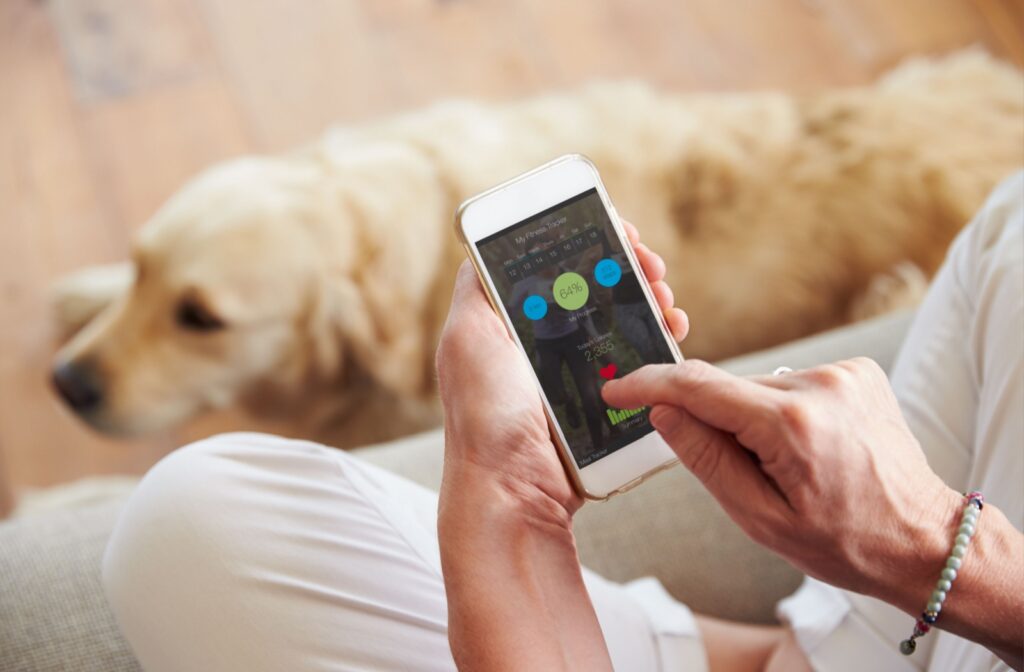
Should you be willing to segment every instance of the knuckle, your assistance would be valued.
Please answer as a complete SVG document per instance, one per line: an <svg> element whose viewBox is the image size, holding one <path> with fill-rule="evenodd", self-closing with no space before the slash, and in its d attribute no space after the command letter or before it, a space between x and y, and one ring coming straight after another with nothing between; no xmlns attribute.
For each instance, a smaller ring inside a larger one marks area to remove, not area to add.
<svg viewBox="0 0 1024 672"><path fill-rule="evenodd" d="M705 361L696 359L687 359L675 366L675 374L678 379L682 379L699 382L708 378L712 365Z"/></svg>
<svg viewBox="0 0 1024 672"><path fill-rule="evenodd" d="M437 379L442 388L445 386L445 382L447 378L449 369L448 363L450 360L450 356L447 351L443 340L435 353L434 364Z"/></svg>
<svg viewBox="0 0 1024 672"><path fill-rule="evenodd" d="M843 388L849 381L851 376L851 372L845 368L844 363L822 365L813 369L809 373L816 384L828 390L837 390Z"/></svg>
<svg viewBox="0 0 1024 672"><path fill-rule="evenodd" d="M813 488L802 487L795 488L789 493L788 497L791 507L796 511L809 511L821 501L819 493L816 493ZM807 482L811 477L807 474L801 474L802 482Z"/></svg>
<svg viewBox="0 0 1024 672"><path fill-rule="evenodd" d="M813 455L809 454L806 443L804 445L790 446L790 450L786 451L771 463L772 479L780 490L787 493L791 493L802 488L810 474L809 463L813 463Z"/></svg>
<svg viewBox="0 0 1024 672"><path fill-rule="evenodd" d="M804 439L809 437L812 431L813 421L811 412L807 405L803 402L798 400L787 400L780 405L779 409L779 413L783 427L789 433L799 439Z"/></svg>
<svg viewBox="0 0 1024 672"><path fill-rule="evenodd" d="M852 359L848 361L849 365L859 374L872 376L885 375L884 371L876 361L868 357L861 356Z"/></svg>
<svg viewBox="0 0 1024 672"><path fill-rule="evenodd" d="M451 351L455 345L458 338L458 333L449 320L449 322L443 330L441 334L436 352L436 360L439 364L443 361L451 357Z"/></svg>
<svg viewBox="0 0 1024 672"><path fill-rule="evenodd" d="M503 346L508 337L507 331L494 313L481 316L450 316L440 336L435 354L434 364L439 375L443 375L446 371L457 371L462 367L472 368L481 366L481 362L496 344Z"/></svg>
<svg viewBox="0 0 1024 672"><path fill-rule="evenodd" d="M446 352L446 340L442 337L435 352L434 361L435 370L438 372L444 371L448 356Z"/></svg>
<svg viewBox="0 0 1024 672"><path fill-rule="evenodd" d="M455 365L463 359L472 339L468 329L459 324L449 323L442 333L435 356L435 364L439 372L451 365Z"/></svg>

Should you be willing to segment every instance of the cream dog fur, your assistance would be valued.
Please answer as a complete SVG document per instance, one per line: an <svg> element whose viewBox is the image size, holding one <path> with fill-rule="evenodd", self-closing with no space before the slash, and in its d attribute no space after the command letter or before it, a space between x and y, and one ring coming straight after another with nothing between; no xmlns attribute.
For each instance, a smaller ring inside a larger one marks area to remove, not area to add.
<svg viewBox="0 0 1024 672"><path fill-rule="evenodd" d="M453 235L452 210L467 196L568 151L585 153L597 163L620 212L639 226L645 242L664 256L678 303L689 312L692 328L684 353L712 360L771 345L916 300L953 238L996 182L1021 165L1024 133L1021 74L980 53L968 52L938 62L912 61L874 85L800 99L781 94L687 95L660 93L640 84L602 85L512 104L450 102L382 122L331 130L315 144L285 156L243 158L212 167L187 184L143 227L131 265L85 271L59 283L55 296L59 319L73 338L56 356L56 385L89 424L112 433L140 433L166 428L208 408L240 403L256 412L287 416L298 433L345 447L405 434L439 421L431 359L462 253Z"/></svg>

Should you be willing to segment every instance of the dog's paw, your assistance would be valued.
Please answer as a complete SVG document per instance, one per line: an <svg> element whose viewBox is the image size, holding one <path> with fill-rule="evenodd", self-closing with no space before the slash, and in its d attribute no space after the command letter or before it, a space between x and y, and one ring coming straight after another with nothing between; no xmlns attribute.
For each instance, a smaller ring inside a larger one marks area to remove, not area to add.
<svg viewBox="0 0 1024 672"><path fill-rule="evenodd" d="M886 273L876 275L871 281L865 291L854 299L850 306L849 317L850 321L859 321L900 309L916 307L922 301L929 284L928 276L915 264L907 260L894 266Z"/></svg>
<svg viewBox="0 0 1024 672"><path fill-rule="evenodd" d="M121 263L90 267L60 278L51 285L49 292L49 301L57 335L61 341L67 340L88 323L105 308L128 290L134 280L134 267L129 261Z"/></svg>

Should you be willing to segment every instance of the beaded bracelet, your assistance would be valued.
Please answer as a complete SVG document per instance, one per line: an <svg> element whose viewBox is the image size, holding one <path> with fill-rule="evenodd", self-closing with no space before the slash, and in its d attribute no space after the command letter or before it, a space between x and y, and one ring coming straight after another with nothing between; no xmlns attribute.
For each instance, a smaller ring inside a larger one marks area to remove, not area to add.
<svg viewBox="0 0 1024 672"><path fill-rule="evenodd" d="M920 618L916 621L912 635L900 643L899 648L900 652L909 657L916 649L916 639L927 634L938 618L942 605L950 590L959 570L971 539L975 533L978 519L983 508L984 498L982 493L976 491L965 494L966 503L952 550L928 603Z"/></svg>

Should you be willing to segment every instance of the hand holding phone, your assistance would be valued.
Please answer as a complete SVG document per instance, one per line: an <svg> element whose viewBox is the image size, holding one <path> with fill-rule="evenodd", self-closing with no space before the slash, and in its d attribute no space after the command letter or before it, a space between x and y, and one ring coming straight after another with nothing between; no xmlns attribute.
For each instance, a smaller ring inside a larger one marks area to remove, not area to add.
<svg viewBox="0 0 1024 672"><path fill-rule="evenodd" d="M555 161L466 202L460 210L459 231L494 309L504 320L509 333L499 351L488 354L493 358L513 356L530 364L529 370L520 366L520 376L534 372L532 384L542 395L524 393L520 379L514 399L506 398L497 405L479 395L470 410L478 423L506 422L509 402L519 412L533 415L533 425L547 429L538 417L547 416L551 435L575 489L583 496L600 500L631 487L653 473L675 462L675 455L648 423L647 409L614 409L601 401L600 385L648 363L676 362L682 359L664 320L658 297L671 309L671 292L660 282L657 298L646 281L625 230L613 210L593 165L583 157L571 156ZM643 254L659 276L665 271L659 259L644 249ZM524 394L533 406L528 413L521 407ZM685 328L685 319L679 311L674 317Z"/></svg>

